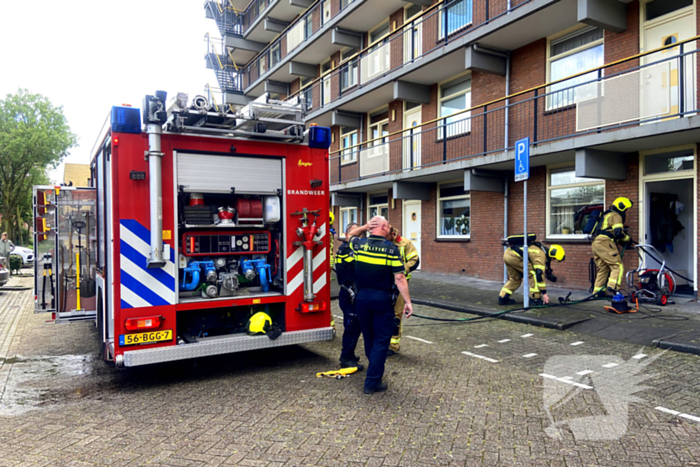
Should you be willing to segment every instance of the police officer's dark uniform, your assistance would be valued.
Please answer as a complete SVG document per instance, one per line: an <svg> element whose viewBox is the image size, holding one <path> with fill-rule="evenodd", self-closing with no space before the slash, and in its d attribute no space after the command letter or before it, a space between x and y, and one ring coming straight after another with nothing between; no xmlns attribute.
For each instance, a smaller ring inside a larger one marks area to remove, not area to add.
<svg viewBox="0 0 700 467"><path fill-rule="evenodd" d="M339 305L343 313L344 330L342 340L342 349L340 359L341 366L344 368L357 366L359 358L355 356L355 351L361 332L359 319L356 313L356 308L351 297L350 289L353 287L355 274L355 256L347 241L343 241L336 253L335 260L335 269L338 283L341 287L339 294Z"/></svg>
<svg viewBox="0 0 700 467"><path fill-rule="evenodd" d="M392 297L394 288L394 274L404 273L404 266L400 256L399 247L380 236L372 235L368 238L350 237L350 247L355 254L355 283L358 289L356 300L356 307L365 344L365 350L369 363L366 374L365 391L371 391L381 385L388 350L394 327L394 306Z"/></svg>

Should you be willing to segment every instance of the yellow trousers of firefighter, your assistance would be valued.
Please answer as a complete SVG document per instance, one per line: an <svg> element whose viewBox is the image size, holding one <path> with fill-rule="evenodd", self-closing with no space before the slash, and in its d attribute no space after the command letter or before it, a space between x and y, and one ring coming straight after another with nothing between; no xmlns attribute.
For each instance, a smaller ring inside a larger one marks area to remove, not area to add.
<svg viewBox="0 0 700 467"><path fill-rule="evenodd" d="M396 335L393 335L390 341L389 349L395 351L393 352L398 352L400 348L400 343L402 332L402 324L403 310L405 303L403 297L399 294L395 307L395 318L398 328L395 332Z"/></svg>
<svg viewBox="0 0 700 467"><path fill-rule="evenodd" d="M603 235L599 235L592 243L592 250L594 254L594 260L596 267L596 279L594 287L594 293L606 290L606 285L613 290L618 291L622 283L624 269L616 243L609 238Z"/></svg>
<svg viewBox="0 0 700 467"><path fill-rule="evenodd" d="M500 296L512 295L522 284L523 272L523 260L519 255L508 249L504 255L504 262L507 270L508 280L500 292ZM531 263L530 265L529 272L529 286L531 299L541 299L541 294L537 285L537 277Z"/></svg>

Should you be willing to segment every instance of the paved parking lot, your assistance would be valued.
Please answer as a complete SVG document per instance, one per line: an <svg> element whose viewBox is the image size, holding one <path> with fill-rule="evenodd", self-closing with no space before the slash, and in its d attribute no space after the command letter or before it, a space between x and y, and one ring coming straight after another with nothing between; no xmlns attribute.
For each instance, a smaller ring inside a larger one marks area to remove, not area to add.
<svg viewBox="0 0 700 467"><path fill-rule="evenodd" d="M700 465L700 357L648 348L502 321L485 320L468 323L445 323L413 318L406 324L401 353L387 364L388 393L364 396L361 374L344 380L317 379L314 373L335 368L341 342L336 341L120 371L112 369L95 357L95 328L89 323L45 325L45 316L32 314L25 296L24 308L13 318L17 324L10 344L2 347L0 418L0 465L100 465L397 466L423 465L488 466L624 466ZM428 316L459 319L469 316L418 306L416 312ZM14 310L2 305L10 296L27 292L0 293L0 327Z"/></svg>

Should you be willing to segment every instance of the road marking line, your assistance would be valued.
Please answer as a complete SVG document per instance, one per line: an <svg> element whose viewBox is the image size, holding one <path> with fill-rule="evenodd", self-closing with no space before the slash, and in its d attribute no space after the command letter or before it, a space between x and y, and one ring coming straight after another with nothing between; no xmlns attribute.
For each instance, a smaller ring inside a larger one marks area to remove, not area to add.
<svg viewBox="0 0 700 467"><path fill-rule="evenodd" d="M680 415L680 412L669 409L662 407L658 406L660 407L655 407L656 410L667 413L673 415Z"/></svg>
<svg viewBox="0 0 700 467"><path fill-rule="evenodd" d="M421 342L428 344L433 344L433 342L423 339L416 337L406 335L405 337Z"/></svg>
<svg viewBox="0 0 700 467"><path fill-rule="evenodd" d="M583 384L579 383L563 378L559 378L555 376L542 373L544 374L540 374L541 377L553 380L585 389L593 389L593 387Z"/></svg>
<svg viewBox="0 0 700 467"><path fill-rule="evenodd" d="M483 348L489 346L486 344L482 344L474 346L474 348Z"/></svg>
<svg viewBox="0 0 700 467"><path fill-rule="evenodd" d="M498 341L498 343L505 343L510 341L512 339L505 339Z"/></svg>
<svg viewBox="0 0 700 467"><path fill-rule="evenodd" d="M698 422L700 422L700 417L698 417L691 415L683 413L682 413L677 416L685 418Z"/></svg>
<svg viewBox="0 0 700 467"><path fill-rule="evenodd" d="M497 363L500 361L490 358L484 356L471 353L472 352L463 351L462 353L468 356L469 356L487 361L493 363Z"/></svg>
<svg viewBox="0 0 700 467"><path fill-rule="evenodd" d="M564 377L560 378L562 379L569 380L573 380L573 376L566 376Z"/></svg>
<svg viewBox="0 0 700 467"><path fill-rule="evenodd" d="M617 363L609 363L601 366L604 368L612 368L620 365Z"/></svg>
<svg viewBox="0 0 700 467"><path fill-rule="evenodd" d="M524 358L531 358L535 356L537 356L537 354L535 353L531 353L523 355Z"/></svg>
<svg viewBox="0 0 700 467"><path fill-rule="evenodd" d="M648 355L644 354L639 354L634 356L631 358L639 360L646 357Z"/></svg>
<svg viewBox="0 0 700 467"><path fill-rule="evenodd" d="M530 334L532 333L528 334L527 334L520 336L522 338L526 338L531 337L535 334Z"/></svg>
<svg viewBox="0 0 700 467"><path fill-rule="evenodd" d="M575 373L578 375L585 376L585 375L593 373L593 371L591 370L585 370L583 371Z"/></svg>
<svg viewBox="0 0 700 467"><path fill-rule="evenodd" d="M333 315L334 317L339 319L343 319L343 318L342 316L334 315Z"/></svg>
<svg viewBox="0 0 700 467"><path fill-rule="evenodd" d="M578 342L571 343L570 346L578 346L584 344L584 342L582 341L576 341Z"/></svg>

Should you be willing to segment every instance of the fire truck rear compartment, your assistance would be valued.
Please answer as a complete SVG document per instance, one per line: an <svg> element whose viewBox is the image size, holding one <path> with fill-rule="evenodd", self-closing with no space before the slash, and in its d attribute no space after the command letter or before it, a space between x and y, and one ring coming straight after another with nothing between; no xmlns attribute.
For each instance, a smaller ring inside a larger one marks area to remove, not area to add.
<svg viewBox="0 0 700 467"><path fill-rule="evenodd" d="M285 328L285 303L272 303L262 305L238 306L200 310L179 311L177 315L177 330L178 344L188 344L198 342L211 338L247 332L247 321L254 314L261 311L266 313L272 320L273 324L278 326L283 332Z"/></svg>
<svg viewBox="0 0 700 467"><path fill-rule="evenodd" d="M178 231L175 239L177 251L179 304L249 298L279 296L284 293L284 217L282 211L282 160L230 155L184 154L176 154L178 174L176 203Z"/></svg>

